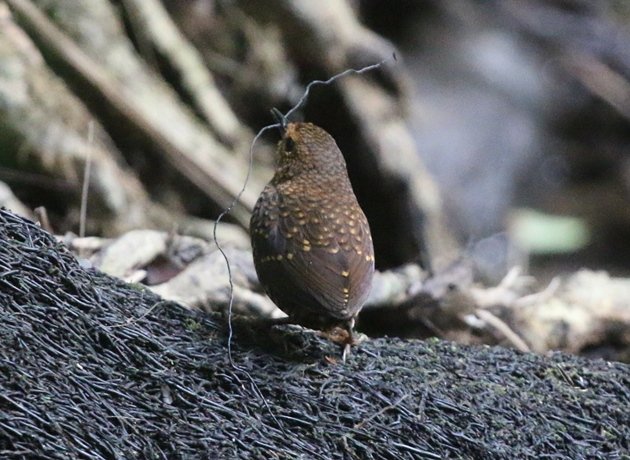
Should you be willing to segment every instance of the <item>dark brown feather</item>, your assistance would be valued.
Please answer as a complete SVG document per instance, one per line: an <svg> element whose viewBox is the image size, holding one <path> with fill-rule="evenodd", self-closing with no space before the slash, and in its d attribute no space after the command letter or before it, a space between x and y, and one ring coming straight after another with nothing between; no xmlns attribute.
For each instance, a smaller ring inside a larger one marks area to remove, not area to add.
<svg viewBox="0 0 630 460"><path fill-rule="evenodd" d="M341 153L331 137L323 130L311 124L288 124L285 136L279 145L280 163L275 176L263 191L255 207L251 221L251 233L255 265L261 283L272 300L286 313L300 323L310 325L345 322L356 317L370 291L374 266L373 248L368 223L353 193Z"/></svg>

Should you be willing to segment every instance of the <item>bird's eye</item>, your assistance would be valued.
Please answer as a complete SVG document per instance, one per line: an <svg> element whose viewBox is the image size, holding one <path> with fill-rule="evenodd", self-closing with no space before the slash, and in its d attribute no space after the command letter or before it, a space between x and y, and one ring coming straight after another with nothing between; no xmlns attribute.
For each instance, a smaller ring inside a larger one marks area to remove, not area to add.
<svg viewBox="0 0 630 460"><path fill-rule="evenodd" d="M292 138L288 137L287 137L285 141L285 150L287 153L291 153L293 150L295 146L295 142Z"/></svg>

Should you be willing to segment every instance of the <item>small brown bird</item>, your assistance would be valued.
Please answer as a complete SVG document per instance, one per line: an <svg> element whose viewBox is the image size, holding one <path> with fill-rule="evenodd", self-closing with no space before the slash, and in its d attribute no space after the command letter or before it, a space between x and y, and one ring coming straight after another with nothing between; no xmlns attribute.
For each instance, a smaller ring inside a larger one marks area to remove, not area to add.
<svg viewBox="0 0 630 460"><path fill-rule="evenodd" d="M250 224L250 230L255 267L260 281L269 297L294 322L311 328L330 329L336 326L344 326L349 333L344 356L353 340L352 331L357 316L370 292L374 269L374 250L368 222L356 199L349 180L344 159L333 138L324 130L310 123L291 123L286 126L283 137L278 146L279 162L274 176L261 193L253 212Z"/></svg>

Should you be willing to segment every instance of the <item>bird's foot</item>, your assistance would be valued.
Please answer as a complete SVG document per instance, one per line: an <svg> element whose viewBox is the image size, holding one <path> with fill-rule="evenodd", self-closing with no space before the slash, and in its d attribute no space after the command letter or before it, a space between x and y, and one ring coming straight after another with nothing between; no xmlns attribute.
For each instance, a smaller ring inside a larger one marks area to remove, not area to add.
<svg viewBox="0 0 630 460"><path fill-rule="evenodd" d="M345 365L347 357L350 355L352 344L348 343L347 342L344 346L344 348L342 354L342 361Z"/></svg>
<svg viewBox="0 0 630 460"><path fill-rule="evenodd" d="M345 363L350 354L352 346L357 345L362 342L368 337L363 334L358 334L353 330L355 322L354 318L344 325L335 327L330 330L323 333L323 335L333 342L343 346L342 357L342 362Z"/></svg>

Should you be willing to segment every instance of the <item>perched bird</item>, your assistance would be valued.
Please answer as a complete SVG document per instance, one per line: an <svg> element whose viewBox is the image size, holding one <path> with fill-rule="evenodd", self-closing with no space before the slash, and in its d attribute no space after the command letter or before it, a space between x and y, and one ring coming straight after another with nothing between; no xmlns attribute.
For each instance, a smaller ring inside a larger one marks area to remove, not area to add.
<svg viewBox="0 0 630 460"><path fill-rule="evenodd" d="M368 222L358 203L349 180L344 159L333 138L324 130L310 123L288 123L278 147L279 162L274 176L261 193L251 217L250 230L255 267L260 281L269 297L293 322L308 327L326 330L339 326L344 327L348 332L344 357L353 341L352 330L357 316L370 292L374 269L374 250Z"/></svg>

